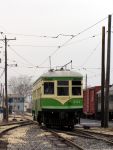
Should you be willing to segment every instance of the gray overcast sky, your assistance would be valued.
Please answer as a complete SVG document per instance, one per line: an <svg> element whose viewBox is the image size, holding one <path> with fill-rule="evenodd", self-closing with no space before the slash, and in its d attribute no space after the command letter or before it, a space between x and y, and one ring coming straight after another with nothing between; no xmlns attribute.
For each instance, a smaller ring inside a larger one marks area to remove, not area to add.
<svg viewBox="0 0 113 150"><path fill-rule="evenodd" d="M40 76L40 75L48 70L47 68L40 68L38 69L34 66L45 67L49 67L49 56L51 56L52 66L58 66L63 65L72 60L73 62L73 70L80 72L85 76L87 72L88 76L88 85L92 86L95 85L100 85L100 74L101 70L99 69L101 64L101 34L102 26L105 26L107 32L107 18L108 14L113 14L113 0L0 0L0 32L4 32L0 37L3 38L6 34L7 38L12 38L16 37L16 41L10 41L7 43L11 46L8 49L8 65L17 63L19 67L8 67L8 79L13 76L28 75L33 76L34 80ZM70 36L58 36L58 38L52 38L60 34L69 35L75 35L79 33L81 33L62 47L58 50L58 46L61 46L67 41L72 37ZM113 44L111 44L111 79L110 81L113 85L113 51ZM0 67L5 67L4 66L4 42L0 41L0 46L3 46L1 50L0 57L2 58L2 62L0 65ZM93 25L104 18L106 18L105 20L91 28L85 32L82 33L80 32ZM4 83L4 75L2 76L3 69L1 68L0 71L1 82ZM113 30L113 23L112 25L112 32ZM107 40L107 33L106 35L106 42ZM42 37L46 35L48 37ZM111 41L113 43L113 37Z"/></svg>

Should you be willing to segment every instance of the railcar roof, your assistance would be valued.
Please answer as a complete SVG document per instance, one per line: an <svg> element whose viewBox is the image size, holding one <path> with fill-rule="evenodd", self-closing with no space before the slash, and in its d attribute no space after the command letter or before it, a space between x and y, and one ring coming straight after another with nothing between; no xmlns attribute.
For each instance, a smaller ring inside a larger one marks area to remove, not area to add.
<svg viewBox="0 0 113 150"><path fill-rule="evenodd" d="M51 70L53 71L48 71L48 72L41 75L34 83L34 84L42 78L47 77L83 77L82 74L79 73L75 71L66 70L62 70L58 71L59 70L55 71L57 70Z"/></svg>
<svg viewBox="0 0 113 150"><path fill-rule="evenodd" d="M64 70L62 71L50 71L41 75L41 77L82 77L82 74L79 73L74 71L69 71L65 70L67 71Z"/></svg>

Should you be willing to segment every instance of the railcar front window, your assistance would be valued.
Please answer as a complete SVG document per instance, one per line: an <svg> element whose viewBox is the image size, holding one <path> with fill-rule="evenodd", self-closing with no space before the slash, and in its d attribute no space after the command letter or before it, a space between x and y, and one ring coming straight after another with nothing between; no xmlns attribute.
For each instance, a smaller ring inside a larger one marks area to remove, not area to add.
<svg viewBox="0 0 113 150"><path fill-rule="evenodd" d="M69 82L67 81L57 81L57 95L60 96L68 96L69 94Z"/></svg>
<svg viewBox="0 0 113 150"><path fill-rule="evenodd" d="M58 86L66 86L64 85L68 86L69 84L69 82L67 81L58 81Z"/></svg>
<svg viewBox="0 0 113 150"><path fill-rule="evenodd" d="M82 81L72 81L72 95L81 95L81 84L82 86L81 82Z"/></svg>
<svg viewBox="0 0 113 150"><path fill-rule="evenodd" d="M44 82L44 94L54 94L54 82Z"/></svg>
<svg viewBox="0 0 113 150"><path fill-rule="evenodd" d="M72 85L74 86L75 85L81 85L81 81L72 81Z"/></svg>

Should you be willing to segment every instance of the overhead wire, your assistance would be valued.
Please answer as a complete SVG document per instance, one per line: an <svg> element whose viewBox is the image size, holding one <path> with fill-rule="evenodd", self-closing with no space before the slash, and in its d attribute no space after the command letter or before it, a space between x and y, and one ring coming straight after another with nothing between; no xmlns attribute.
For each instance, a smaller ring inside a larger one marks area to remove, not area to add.
<svg viewBox="0 0 113 150"><path fill-rule="evenodd" d="M19 57L26 62L34 67L35 67L37 66L33 66L35 65L30 62L25 58L18 53L9 45L7 46Z"/></svg>
<svg viewBox="0 0 113 150"><path fill-rule="evenodd" d="M76 42L72 42L66 45L67 46L78 43L84 41L94 38L101 35L102 34L99 34L91 36L75 41Z"/></svg>
<svg viewBox="0 0 113 150"><path fill-rule="evenodd" d="M96 23L85 29L78 33L79 34L74 35L60 34L59 34L56 36L47 36L43 35L45 36L40 36L32 34L27 35L23 34L11 33L6 33L9 34L13 34L25 36L29 36L40 37L49 38L47 37L52 38L58 38L60 36L71 36L71 38L69 39L61 45L57 47L57 49L48 56L53 56L60 48L64 46L72 40L72 39L85 32L93 27L106 19L108 18L106 17L102 19ZM47 61L48 58L46 58L39 66L41 65L46 61ZM14 50L14 49L13 48L13 50ZM17 52L16 51L16 53L17 53ZM21 55L21 57L22 57L22 56ZM24 60L25 60L25 59L24 58ZM27 62L28 62L28 61L27 60Z"/></svg>
<svg viewBox="0 0 113 150"><path fill-rule="evenodd" d="M44 36L32 35L34 34L30 35L21 34L17 34L15 35L29 36L40 37L49 38L47 37L52 38L58 38L60 36L71 36L71 38L69 39L61 45L57 47L57 49L50 54L42 63L41 62L39 66L45 63L47 60L49 56L53 56L57 51L68 43L74 38L81 34L85 32L93 27L106 19L108 17L106 17L102 19L96 23L85 29L78 33L79 34L73 35L59 34L56 36ZM12 33L6 33L9 34L14 34Z"/></svg>
<svg viewBox="0 0 113 150"><path fill-rule="evenodd" d="M101 43L100 41L97 45L91 52L85 60L81 66L82 67L86 64L89 59L97 49L100 45Z"/></svg>
<svg viewBox="0 0 113 150"><path fill-rule="evenodd" d="M12 44L9 46L22 47L37 47L35 48L40 47L58 47L56 46L48 46L50 45L46 46L48 45L43 46L45 45L41 46L43 45L24 45L20 44L16 45L17 44L13 45Z"/></svg>
<svg viewBox="0 0 113 150"><path fill-rule="evenodd" d="M47 61L48 57L53 56L57 51L68 43L73 39L83 33L87 31L95 26L101 22L107 19L109 17L106 17L102 19L96 23L83 30L75 35L71 35L71 38L69 39L61 45L59 46L58 47L58 48L49 55L39 66L43 64Z"/></svg>
<svg viewBox="0 0 113 150"><path fill-rule="evenodd" d="M5 72L5 69L4 69L0 76L0 80L1 78Z"/></svg>
<svg viewBox="0 0 113 150"><path fill-rule="evenodd" d="M30 34L26 34L12 33L7 32L3 34L10 34L20 36L32 37L41 38L51 38L55 39L59 37L60 36L71 36L73 35L60 34L59 34L55 36L41 35Z"/></svg>
<svg viewBox="0 0 113 150"><path fill-rule="evenodd" d="M12 33L7 32L3 34L10 34L20 36L32 37L41 38L57 38L58 36L59 35L55 36L49 36L43 35L39 36L41 35L29 34L25 34L13 33Z"/></svg>
<svg viewBox="0 0 113 150"><path fill-rule="evenodd" d="M97 73L99 74L96 74L92 76L88 76L88 80L89 79L96 77L100 77L100 74L102 73Z"/></svg>
<svg viewBox="0 0 113 150"><path fill-rule="evenodd" d="M26 62L30 64L32 66L24 66L22 67L29 68L39 68L43 69L46 68L50 68L48 67L39 67L34 65L22 56L18 53L9 45L8 45L11 50L13 50L13 52L15 52L17 56L18 56ZM19 64L18 67L20 67Z"/></svg>
<svg viewBox="0 0 113 150"><path fill-rule="evenodd" d="M70 39L63 43L63 44L57 47L57 49L54 52L52 52L50 56L53 56L60 48L62 48L63 46L67 45L71 40L82 33L88 30L94 26L107 18L107 17L101 20L95 24L77 34L77 35L73 35L73 36L72 35L64 35L64 36L72 36ZM61 34L58 35L58 36L55 37L50 37L48 36L48 38L58 38ZM90 55L92 55L97 48L94 49ZM47 36L40 36L40 37L47 37ZM27 35L27 36L32 36L32 35ZM36 46L32 46L32 47L36 47ZM42 67L38 67L38 68L42 68ZM11 45L11 46L14 46L14 45ZM33 36L35 36L34 34ZM83 39L84 41L85 39ZM38 45L37 47L39 47ZM25 61L28 62L28 61ZM10 47L10 48L12 48ZM39 65L39 66L41 66ZM112 32L113 33L113 32ZM26 35L25 35L26 36ZM63 35L62 35L63 36ZM71 44L71 43L70 43ZM14 50L14 49L13 49ZM20 54L19 55L20 55ZM19 56L20 57L20 56ZM21 56L22 57L22 56ZM25 58L24 58L25 59ZM47 60L47 59L46 59ZM36 66L35 66L36 67Z"/></svg>

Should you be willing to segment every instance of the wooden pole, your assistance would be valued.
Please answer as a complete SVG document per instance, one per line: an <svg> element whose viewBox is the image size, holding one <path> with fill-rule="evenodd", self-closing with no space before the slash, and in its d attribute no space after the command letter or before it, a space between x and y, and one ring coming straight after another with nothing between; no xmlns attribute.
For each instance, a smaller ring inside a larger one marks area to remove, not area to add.
<svg viewBox="0 0 113 150"><path fill-rule="evenodd" d="M105 101L105 126L103 127L108 128L109 114L109 87L110 73L110 54L111 40L111 15L109 15L108 18L108 34L107 49L107 61L106 76L106 86Z"/></svg>
<svg viewBox="0 0 113 150"><path fill-rule="evenodd" d="M105 82L105 27L102 27L102 52L101 67L101 127L104 127L104 108L105 110L104 106L105 102L104 101L104 90L105 84L104 86Z"/></svg>

